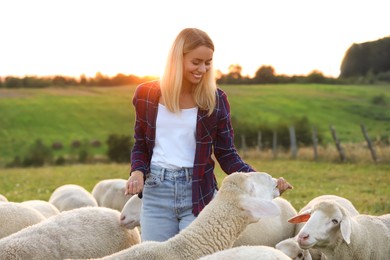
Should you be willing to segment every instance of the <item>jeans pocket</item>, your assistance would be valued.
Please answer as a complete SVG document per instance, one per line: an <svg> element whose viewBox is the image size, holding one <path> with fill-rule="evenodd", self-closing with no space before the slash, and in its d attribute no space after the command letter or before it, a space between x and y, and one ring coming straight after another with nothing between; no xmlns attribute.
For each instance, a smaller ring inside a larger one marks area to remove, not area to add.
<svg viewBox="0 0 390 260"><path fill-rule="evenodd" d="M146 188L151 188L159 186L161 184L161 180L159 176L153 174L149 174L145 181L144 186Z"/></svg>

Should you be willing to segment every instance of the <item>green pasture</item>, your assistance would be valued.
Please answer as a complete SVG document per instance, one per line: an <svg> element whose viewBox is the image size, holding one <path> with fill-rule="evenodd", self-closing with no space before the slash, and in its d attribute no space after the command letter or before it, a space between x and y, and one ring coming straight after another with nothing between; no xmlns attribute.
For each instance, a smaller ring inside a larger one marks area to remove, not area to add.
<svg viewBox="0 0 390 260"><path fill-rule="evenodd" d="M377 165L370 163L348 164L342 164L322 162L295 161L289 160L260 161L250 159L246 160L258 171L264 171L275 177L283 177L295 188L285 192L282 196L290 201L294 207L298 210L314 197L324 194L335 194L349 199L361 213L376 215L390 213L390 191L388 187L390 183L390 164ZM76 165L56 167L5 169L0 170L0 193L6 196L9 201L20 201L36 199L48 200L54 189L62 185L71 183L81 185L91 192L94 185L101 180L111 178L128 179L129 165L123 164L95 164L91 165ZM226 175L217 167L216 172L219 184Z"/></svg>
<svg viewBox="0 0 390 260"><path fill-rule="evenodd" d="M134 122L134 110L131 102L135 86L124 86L122 87L79 87L31 89L0 89L0 167L11 161L16 156L23 157L29 146L39 139L49 146L54 142L61 142L65 147L61 150L53 152L55 156L73 154L71 143L77 140L87 145L96 139L104 145L100 147L89 148L92 155L105 155L107 146L105 142L110 134L132 135ZM220 87L227 92L231 106L231 113L237 124L242 123L255 126L262 125L274 126L281 122L286 123L294 122L298 118L307 117L310 123L323 133L325 143L333 143L329 129L330 124L334 126L341 141L345 143L356 142L365 142L359 125L363 123L372 139L390 136L390 85L309 85L287 84L285 85L224 85ZM382 95L384 103L379 104L373 104L372 99Z"/></svg>

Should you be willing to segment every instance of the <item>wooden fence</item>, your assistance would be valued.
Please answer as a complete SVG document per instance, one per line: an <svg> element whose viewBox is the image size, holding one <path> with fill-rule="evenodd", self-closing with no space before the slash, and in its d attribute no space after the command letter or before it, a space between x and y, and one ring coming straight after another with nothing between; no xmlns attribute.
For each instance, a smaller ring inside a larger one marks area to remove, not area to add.
<svg viewBox="0 0 390 260"><path fill-rule="evenodd" d="M338 137L334 126L330 125L329 128L334 142L341 162L347 162L347 157L345 151ZM365 126L361 123L360 127L373 161L375 163L379 162L379 158L366 130ZM291 158L296 160L298 151L297 140L294 127L290 125L289 129L290 147ZM318 159L318 142L317 129L313 125L312 132L313 156L314 161ZM278 158L278 141L277 132L274 130L272 140L272 153L274 158ZM247 148L245 135L241 135L241 148L243 152L244 156L247 152L248 148ZM262 152L263 149L263 145L261 132L259 131L257 141L257 149Z"/></svg>

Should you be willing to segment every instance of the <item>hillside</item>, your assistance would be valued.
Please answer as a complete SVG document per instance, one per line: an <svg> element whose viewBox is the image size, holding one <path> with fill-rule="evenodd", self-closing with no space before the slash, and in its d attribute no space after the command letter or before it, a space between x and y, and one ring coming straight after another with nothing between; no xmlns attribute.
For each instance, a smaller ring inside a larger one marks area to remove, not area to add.
<svg viewBox="0 0 390 260"><path fill-rule="evenodd" d="M119 134L132 135L134 120L134 110L131 102L135 86L126 87L83 87L61 88L25 89L0 89L0 165L4 165L16 156L22 157L30 145L39 139L49 146L56 141L61 143L65 146L58 154L68 154L72 152L71 143L76 140L86 144L96 140L101 142L102 146L93 148L93 154L105 154L106 147L105 142L110 134ZM281 122L287 123L294 122L296 118L307 117L311 125L318 127L324 138L324 143L333 142L329 130L330 125L334 126L341 141L347 143L364 141L359 125L363 122L371 138L388 138L390 134L390 85L369 85L365 86L339 85L289 85L238 85L220 86L227 92L231 106L231 112L236 124L254 125L265 124L271 127Z"/></svg>

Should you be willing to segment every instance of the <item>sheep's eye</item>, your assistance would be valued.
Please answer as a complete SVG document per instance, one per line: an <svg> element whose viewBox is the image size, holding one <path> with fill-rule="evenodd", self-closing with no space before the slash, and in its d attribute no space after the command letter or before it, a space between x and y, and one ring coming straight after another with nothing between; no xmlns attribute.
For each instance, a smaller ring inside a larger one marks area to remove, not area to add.
<svg viewBox="0 0 390 260"><path fill-rule="evenodd" d="M297 257L300 259L304 256L303 255L302 253L298 253Z"/></svg>
<svg viewBox="0 0 390 260"><path fill-rule="evenodd" d="M334 219L332 219L332 223L334 224L338 224L339 223L338 220Z"/></svg>

